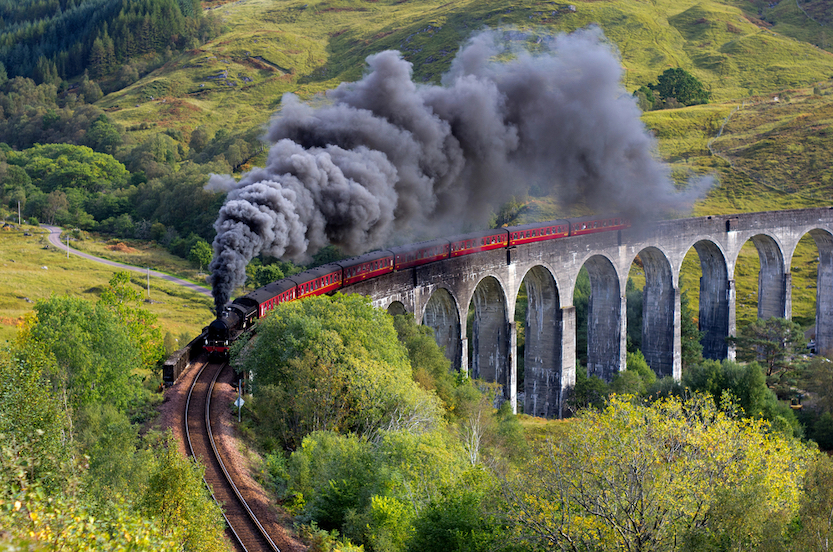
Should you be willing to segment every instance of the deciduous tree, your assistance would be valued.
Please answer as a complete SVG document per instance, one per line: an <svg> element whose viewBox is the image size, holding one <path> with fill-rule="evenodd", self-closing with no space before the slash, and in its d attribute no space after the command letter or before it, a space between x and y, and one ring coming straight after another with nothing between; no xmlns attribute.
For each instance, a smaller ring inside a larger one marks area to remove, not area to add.
<svg viewBox="0 0 833 552"><path fill-rule="evenodd" d="M708 103L709 94L705 89L703 85L695 76L681 68L668 68L659 77L656 85L651 86L660 96L664 100L674 99L681 104L685 106L699 104Z"/></svg>
<svg viewBox="0 0 833 552"><path fill-rule="evenodd" d="M152 371L165 355L164 341L157 320L157 316L146 309L141 308L142 294L130 281L130 272L126 271L115 272L109 283L108 288L103 291L99 303L116 315L131 343L140 352L142 367Z"/></svg>
<svg viewBox="0 0 833 552"><path fill-rule="evenodd" d="M507 485L511 517L517 522L521 538L534 545L561 550L621 550L661 552L680 549L682 543L696 543L701 551L717 545L752 549L768 534L782 535L798 507L801 481L813 452L802 443L769 431L768 423L758 420L734 418L717 409L710 398L696 396L684 401L672 397L643 407L623 398L612 398L603 411L585 410L569 424L565 437L542 448L540 457L523 476ZM739 508L738 516L718 515L729 503Z"/></svg>
<svg viewBox="0 0 833 552"><path fill-rule="evenodd" d="M207 266L211 260L213 255L213 250L209 244L204 240L200 239L191 248L188 256L190 261L193 262L199 266L199 270L202 271L204 266Z"/></svg>
<svg viewBox="0 0 833 552"><path fill-rule="evenodd" d="M314 429L352 431L374 440L385 430L424 431L437 423L442 413L441 405L436 396L420 388L413 379L405 348L399 342L390 317L383 311L372 307L366 297L336 294L333 298L321 296L279 305L271 314L260 322L257 335L241 357L241 368L254 374L254 395L259 411L271 417L278 416L274 426L288 428L281 440L284 447L291 450L297 447L305 434ZM275 412L275 404L282 404L280 412ZM281 396L283 402L274 402Z"/></svg>
<svg viewBox="0 0 833 552"><path fill-rule="evenodd" d="M792 321L781 318L772 317L766 320L757 319L740 330L737 337L729 337L730 342L736 345L738 358L745 361L757 361L762 364L768 377L776 376L780 379L785 374L792 371L796 368L795 359L802 353L806 352L806 340L800 325Z"/></svg>
<svg viewBox="0 0 833 552"><path fill-rule="evenodd" d="M103 305L72 297L53 297L36 303L34 316L29 319L21 332L22 343L41 346L57 360L56 373L46 374L60 393L67 392L72 407L79 407L90 404L111 404L121 409L126 408L135 396L135 388L130 384L131 373L140 366L141 358L139 351L131 342L128 335L114 314Z"/></svg>

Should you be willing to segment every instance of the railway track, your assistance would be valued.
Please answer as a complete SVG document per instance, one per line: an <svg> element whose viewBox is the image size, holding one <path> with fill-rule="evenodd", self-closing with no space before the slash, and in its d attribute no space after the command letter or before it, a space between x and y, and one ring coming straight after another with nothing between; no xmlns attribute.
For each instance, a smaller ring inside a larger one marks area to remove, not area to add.
<svg viewBox="0 0 833 552"><path fill-rule="evenodd" d="M248 552L280 552L277 547L246 502L225 467L213 438L210 419L211 411L211 397L215 383L227 364L203 362L189 390L185 408L185 435L190 454L201 461L205 466L205 482L211 492L213 497L223 508L230 536L237 550Z"/></svg>

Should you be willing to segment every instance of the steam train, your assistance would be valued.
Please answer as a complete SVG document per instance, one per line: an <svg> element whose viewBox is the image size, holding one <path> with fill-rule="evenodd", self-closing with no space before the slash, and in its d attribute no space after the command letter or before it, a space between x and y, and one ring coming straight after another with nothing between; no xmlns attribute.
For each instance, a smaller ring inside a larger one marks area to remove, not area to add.
<svg viewBox="0 0 833 552"><path fill-rule="evenodd" d="M497 249L504 249L524 244L599 232L615 231L630 227L630 220L617 215L552 221L495 229L391 248L320 266L266 285L236 299L224 307L218 318L209 325L206 332L205 350L214 355L228 355L229 347L237 337L281 303L334 292L341 288L388 273L407 269L437 261Z"/></svg>

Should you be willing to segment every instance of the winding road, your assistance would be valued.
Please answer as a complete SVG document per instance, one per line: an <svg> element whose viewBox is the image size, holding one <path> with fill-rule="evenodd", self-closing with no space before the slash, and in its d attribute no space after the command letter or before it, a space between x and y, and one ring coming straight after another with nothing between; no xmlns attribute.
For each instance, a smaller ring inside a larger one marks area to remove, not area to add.
<svg viewBox="0 0 833 552"><path fill-rule="evenodd" d="M66 242L61 242L60 237L62 230L61 228L47 225L40 225L45 229L49 230L48 239L51 244L59 249L63 250L88 260L100 263L124 270L128 270L143 274L149 274L154 277L163 279L173 283L187 288L197 293L210 297L212 296L211 290L206 287L163 273L157 271L125 264L105 259L91 255L69 247Z"/></svg>

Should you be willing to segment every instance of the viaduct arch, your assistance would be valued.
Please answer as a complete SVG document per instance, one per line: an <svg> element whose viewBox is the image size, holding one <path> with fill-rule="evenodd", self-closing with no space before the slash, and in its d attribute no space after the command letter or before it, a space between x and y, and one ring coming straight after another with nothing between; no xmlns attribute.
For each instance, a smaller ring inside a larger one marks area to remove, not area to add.
<svg viewBox="0 0 833 552"><path fill-rule="evenodd" d="M791 261L799 240L809 233L819 249L816 320L816 347L822 355L833 356L833 207L701 217L637 225L625 230L575 236L453 258L386 275L349 287L343 291L369 295L374 305L391 311L412 313L417 321L434 328L437 341L457 370L471 370L473 375L501 384L504 398L517 411L518 393L523 393L523 410L531 415L561 417L568 392L576 381L576 317L573 296L579 271L586 266L591 280L588 333L588 372L609 380L626 365L626 284L632 262L638 255L644 269L642 350L649 364L660 376L681 377L680 271L686 254L693 248L699 258L702 271L700 286L699 319L705 358L734 358L734 351L725 338L735 334L735 268L742 245L751 240L758 252L761 267L758 278L758 317L791 317ZM528 305L525 327L526 340L524 389L517 389L515 306L520 286L526 282ZM467 314L472 304L474 312L470 328Z"/></svg>

